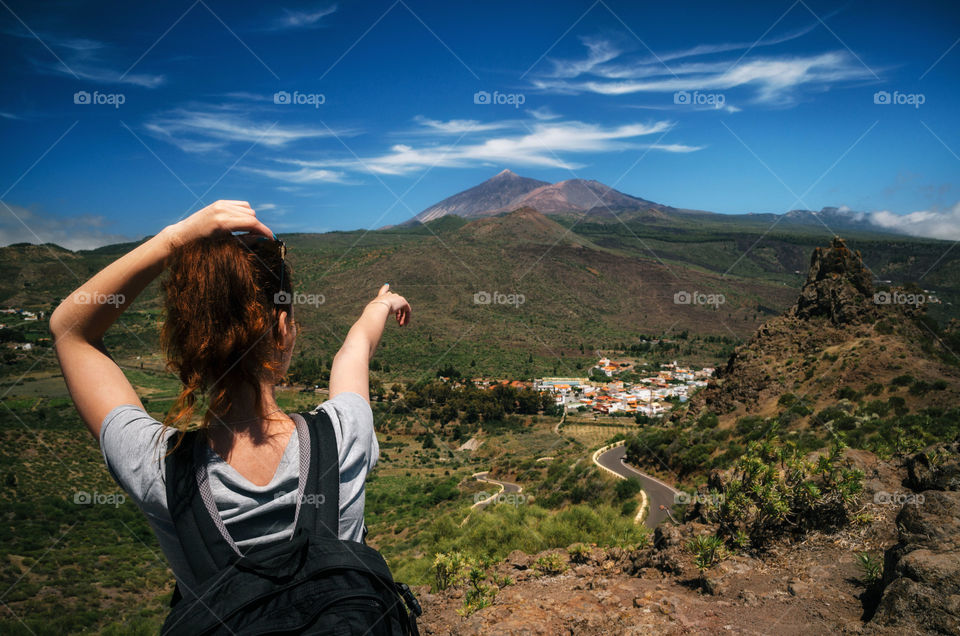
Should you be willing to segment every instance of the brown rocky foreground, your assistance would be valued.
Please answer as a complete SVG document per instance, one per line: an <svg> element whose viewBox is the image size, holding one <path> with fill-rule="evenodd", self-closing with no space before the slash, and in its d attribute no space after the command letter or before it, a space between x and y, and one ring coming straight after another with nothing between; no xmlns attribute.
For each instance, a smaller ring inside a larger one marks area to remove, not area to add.
<svg viewBox="0 0 960 636"><path fill-rule="evenodd" d="M855 524L833 534L811 533L799 542L782 541L760 555L729 557L701 576L685 546L689 538L712 530L703 524L661 525L650 546L639 549L596 548L583 558L564 550L555 550L568 569L556 575L543 574L534 567L537 556L515 552L493 568L497 575L511 577L515 582L500 589L490 606L463 617L464 587L433 594L419 590L425 613L419 623L424 634L804 634L847 633L880 634L960 634L960 443L935 447L901 462L880 461L871 453L849 450L846 455L865 472L862 512L872 516L872 522ZM885 553L884 578L868 586L856 559L859 552Z"/></svg>

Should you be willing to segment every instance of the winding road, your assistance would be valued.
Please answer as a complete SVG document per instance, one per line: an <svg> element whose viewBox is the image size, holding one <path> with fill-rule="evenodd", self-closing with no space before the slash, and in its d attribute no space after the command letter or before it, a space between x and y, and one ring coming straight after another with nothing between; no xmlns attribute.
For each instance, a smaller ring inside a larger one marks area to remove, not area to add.
<svg viewBox="0 0 960 636"><path fill-rule="evenodd" d="M675 504L676 496L680 491L652 476L637 470L625 463L626 450L622 441L605 450L601 449L593 454L593 462L623 479L635 478L640 481L643 491L641 511L637 516L637 523L643 514L643 506L647 507L646 515L643 519L644 524L652 529L669 516L669 512ZM476 480L494 484L500 488L498 492L477 501L471 506L471 510L484 508L496 501L498 497L507 494L519 494L524 489L518 484L488 478L489 470L473 474ZM557 435L563 437L559 430L565 420L566 410L554 430ZM537 461L552 459L551 457L541 457ZM465 524L469 518L469 513L460 525Z"/></svg>
<svg viewBox="0 0 960 636"><path fill-rule="evenodd" d="M522 486L514 483L495 480L488 477L489 471L484 471L473 475L477 480L498 485L500 490L486 498L475 502L471 508L484 508L494 502L500 495L507 494L519 494L522 490Z"/></svg>
<svg viewBox="0 0 960 636"><path fill-rule="evenodd" d="M641 483L643 489L649 500L649 511L644 521L649 528L654 528L668 516L667 512L673 507L676 495L679 491L656 478L636 470L624 463L626 448L622 445L617 445L598 455L595 460L600 465L610 471L624 478L636 477Z"/></svg>

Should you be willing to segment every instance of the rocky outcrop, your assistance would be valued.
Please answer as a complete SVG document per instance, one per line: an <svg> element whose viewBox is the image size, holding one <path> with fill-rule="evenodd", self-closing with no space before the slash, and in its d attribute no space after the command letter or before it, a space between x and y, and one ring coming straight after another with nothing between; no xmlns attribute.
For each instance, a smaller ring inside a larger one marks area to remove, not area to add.
<svg viewBox="0 0 960 636"><path fill-rule="evenodd" d="M794 306L782 315L769 320L760 327L750 341L738 347L725 366L719 370L716 380L698 397L697 402L718 413L729 412L739 405L750 407L765 399L778 396L797 380L802 370L798 364L789 369L782 361L817 354L827 347L840 343L852 337L851 328L875 321L880 313L873 301L873 285L859 253L850 251L841 238L835 237L828 248L816 248L812 255L806 281Z"/></svg>
<svg viewBox="0 0 960 636"><path fill-rule="evenodd" d="M955 442L951 444L933 446L911 457L907 462L907 478L904 484L916 491L935 490L944 490L955 491L960 490L960 442Z"/></svg>
<svg viewBox="0 0 960 636"><path fill-rule="evenodd" d="M708 409L721 415L740 408L743 413L762 411L786 392L804 395L816 402L821 394L842 385L860 388L871 382L883 383L894 377L891 368L915 372L915 377L950 377L950 382L957 384L956 371L940 368L929 350L924 350L919 343L930 339L930 329L918 324L926 305L889 302L891 295L876 296L871 274L863 263L859 252L851 251L840 237L835 237L828 247L814 249L805 283L794 305L782 315L773 318L761 325L750 340L737 348L709 386L691 400L691 412ZM832 382L817 383L823 376L832 376ZM940 346L932 342L927 348Z"/></svg>
<svg viewBox="0 0 960 636"><path fill-rule="evenodd" d="M836 326L858 324L864 321L875 320L878 314L876 305L872 303L874 290L870 275L864 266L859 251L851 252L841 238L835 237L828 248L816 248L813 252L807 278L797 302L790 313L801 320L823 316Z"/></svg>
<svg viewBox="0 0 960 636"><path fill-rule="evenodd" d="M958 445L954 444L928 449L908 461L909 481L916 484L950 486L951 490L928 490L915 494L903 507L897 517L899 542L885 553L884 590L872 622L878 626L893 627L908 632L960 634L960 493L957 489ZM938 464L931 467L930 457L940 457Z"/></svg>

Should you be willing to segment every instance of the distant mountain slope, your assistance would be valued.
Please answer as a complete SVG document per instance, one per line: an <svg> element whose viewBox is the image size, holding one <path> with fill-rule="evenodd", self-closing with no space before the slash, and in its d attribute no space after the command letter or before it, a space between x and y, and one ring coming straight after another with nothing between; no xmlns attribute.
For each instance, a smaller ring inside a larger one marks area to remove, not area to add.
<svg viewBox="0 0 960 636"><path fill-rule="evenodd" d="M498 211L505 212L520 206L531 207L544 214L554 214L574 212L589 212L595 209L602 211L607 209L618 210L640 210L652 207L663 207L649 201L622 193L595 180L572 179L552 184L544 185L528 193L518 200L511 202L512 209L504 208Z"/></svg>
<svg viewBox="0 0 960 636"><path fill-rule="evenodd" d="M551 185L546 182L519 176L509 170L504 170L493 177L476 186L447 198L421 212L407 223L425 223L447 215L455 215L468 218L493 214L506 208L513 209L521 205L510 208L512 202L520 200L525 195L541 187Z"/></svg>
<svg viewBox="0 0 960 636"><path fill-rule="evenodd" d="M519 176L509 170L505 170L475 187L456 194L426 209L410 220L406 224L425 223L449 215L454 215L466 218L497 215L525 207L532 208L543 214L586 213L599 216L609 216L623 212L657 211L669 209L664 206L640 198L625 194L595 180L573 179L558 182L553 184Z"/></svg>

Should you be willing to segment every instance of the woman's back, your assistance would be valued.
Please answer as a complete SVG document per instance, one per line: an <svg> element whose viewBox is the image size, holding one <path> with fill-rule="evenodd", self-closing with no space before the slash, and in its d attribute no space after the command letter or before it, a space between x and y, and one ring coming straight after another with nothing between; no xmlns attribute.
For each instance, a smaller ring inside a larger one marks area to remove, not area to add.
<svg viewBox="0 0 960 636"><path fill-rule="evenodd" d="M194 582L182 548L174 530L165 491L166 477L161 459L172 429L163 432L162 424L137 407L126 405L115 408L105 419L101 431L101 447L108 469L148 518L177 579L190 588ZM198 449L199 457L206 464L210 487L219 513L227 531L241 549L289 540L293 526L302 461L301 445L306 445L297 426L292 432L272 478L264 485L254 484L207 446ZM365 478L377 461L379 449L373 427L372 412L368 403L358 393L341 393L319 406L329 415L337 438L340 475L323 476L340 481L340 510L339 535L342 540L362 541L364 533Z"/></svg>

